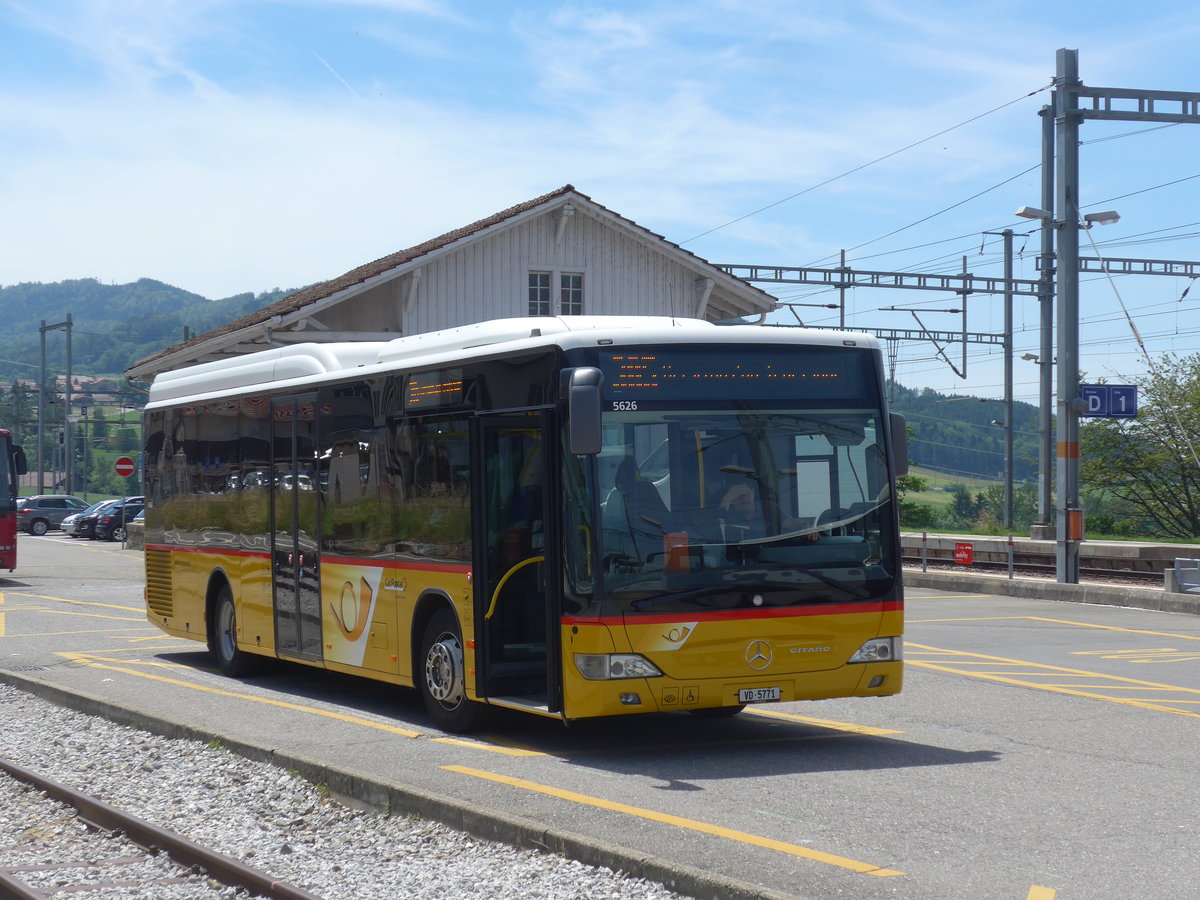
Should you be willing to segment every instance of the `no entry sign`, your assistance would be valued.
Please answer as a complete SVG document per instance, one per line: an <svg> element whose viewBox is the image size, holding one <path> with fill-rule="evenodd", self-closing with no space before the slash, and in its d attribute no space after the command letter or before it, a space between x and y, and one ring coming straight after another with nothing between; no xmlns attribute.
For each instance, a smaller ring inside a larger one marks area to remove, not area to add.
<svg viewBox="0 0 1200 900"><path fill-rule="evenodd" d="M114 466L116 474L120 476L125 477L132 475L135 469L134 461L129 457L120 457L115 462Z"/></svg>

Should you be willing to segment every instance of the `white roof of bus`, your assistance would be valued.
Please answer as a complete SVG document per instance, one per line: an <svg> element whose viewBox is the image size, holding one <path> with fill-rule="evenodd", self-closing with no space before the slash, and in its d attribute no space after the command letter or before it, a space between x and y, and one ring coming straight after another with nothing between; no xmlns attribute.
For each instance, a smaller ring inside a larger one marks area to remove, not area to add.
<svg viewBox="0 0 1200 900"><path fill-rule="evenodd" d="M794 345L879 347L876 338L862 333L757 325L719 325L702 320L664 317L573 316L499 319L436 332L407 336L384 342L310 343L290 345L160 373L151 385L148 408L167 403L200 402L265 390L303 389L305 385L353 375L364 377L377 371L404 370L460 364L464 362L553 346L565 349L596 346L617 346L649 342L674 343L710 342Z"/></svg>

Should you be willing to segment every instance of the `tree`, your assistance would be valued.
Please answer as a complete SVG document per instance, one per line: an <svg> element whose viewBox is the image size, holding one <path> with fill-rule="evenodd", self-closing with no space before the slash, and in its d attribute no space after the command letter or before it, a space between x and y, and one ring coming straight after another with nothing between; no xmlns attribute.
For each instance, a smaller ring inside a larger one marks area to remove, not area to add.
<svg viewBox="0 0 1200 900"><path fill-rule="evenodd" d="M901 526L911 530L925 530L935 527L937 519L936 510L929 506L906 500L908 492L921 492L927 488L927 480L913 474L907 474L896 479L899 514Z"/></svg>
<svg viewBox="0 0 1200 900"><path fill-rule="evenodd" d="M986 487L982 493L978 495L981 505L978 520L981 524L987 524L990 530L999 533L1003 526L1005 507L1005 490L1003 484L994 484ZM1034 484L1015 484L1013 495L1013 528L1018 529L1027 529L1037 518L1037 488Z"/></svg>
<svg viewBox="0 0 1200 900"><path fill-rule="evenodd" d="M965 525L973 522L979 513L981 506L980 497L971 495L969 488L965 484L956 483L948 486L948 491L952 496L950 511L955 520Z"/></svg>
<svg viewBox="0 0 1200 900"><path fill-rule="evenodd" d="M1133 510L1145 524L1144 529L1162 537L1193 538L1200 534L1200 353L1180 358L1167 354L1155 364L1153 373L1139 380L1138 417L1129 419L1093 419L1081 428L1080 483L1090 496L1120 501L1124 507Z"/></svg>

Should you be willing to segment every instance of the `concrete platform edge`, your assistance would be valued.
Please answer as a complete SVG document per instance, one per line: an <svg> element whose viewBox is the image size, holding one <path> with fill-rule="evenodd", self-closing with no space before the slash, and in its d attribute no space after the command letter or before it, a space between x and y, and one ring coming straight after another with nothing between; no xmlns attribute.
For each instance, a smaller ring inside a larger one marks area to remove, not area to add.
<svg viewBox="0 0 1200 900"><path fill-rule="evenodd" d="M704 900L805 900L800 895L775 892L762 887L682 865L568 831L551 830L532 820L478 808L455 798L437 795L398 783L382 781L349 769L343 770L275 748L244 742L220 733L125 708L107 700L56 686L0 667L0 681L54 704L165 737L207 742L218 740L225 750L254 761L263 762L295 772L314 785L326 787L333 798L344 805L370 809L385 815L418 815L481 838L548 853L662 884L670 890Z"/></svg>
<svg viewBox="0 0 1200 900"><path fill-rule="evenodd" d="M1088 584L1062 584L1041 579L1017 577L1010 580L1004 575L961 574L950 572L922 572L918 569L904 568L903 581L906 586L965 593L975 593L1049 600L1053 601L1117 606L1200 615L1200 596L1165 591L1160 588L1144 588L1128 586Z"/></svg>

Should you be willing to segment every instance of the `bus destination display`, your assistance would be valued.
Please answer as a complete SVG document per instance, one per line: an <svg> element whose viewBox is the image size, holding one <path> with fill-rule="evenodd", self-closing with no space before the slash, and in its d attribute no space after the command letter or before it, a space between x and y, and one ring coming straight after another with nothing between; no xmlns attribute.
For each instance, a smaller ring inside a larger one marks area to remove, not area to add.
<svg viewBox="0 0 1200 900"><path fill-rule="evenodd" d="M464 383L462 369L457 368L427 372L417 375L407 377L405 395L405 408L409 411L415 411L460 405L463 401L464 393Z"/></svg>
<svg viewBox="0 0 1200 900"><path fill-rule="evenodd" d="M831 400L861 397L866 394L866 374L873 371L870 360L856 352L808 347L803 353L781 347L777 354L758 347L743 353L734 348L721 351L679 351L614 353L600 362L605 376L605 392L612 409L656 408L665 403L676 405L679 401L723 399L756 399L779 400L802 396Z"/></svg>

